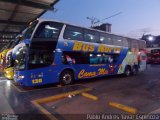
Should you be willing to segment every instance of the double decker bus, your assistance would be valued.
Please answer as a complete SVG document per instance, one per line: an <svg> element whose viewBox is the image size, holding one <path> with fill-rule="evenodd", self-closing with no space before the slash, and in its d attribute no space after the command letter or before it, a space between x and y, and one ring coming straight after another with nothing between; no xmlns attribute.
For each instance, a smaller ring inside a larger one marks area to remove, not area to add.
<svg viewBox="0 0 160 120"><path fill-rule="evenodd" d="M4 72L4 76L8 79L13 80L14 72L14 62L15 62L13 58L12 57L12 51L14 47L18 44L19 44L20 40L21 42L22 36L23 35L17 35L15 39L15 40L11 46L9 51L7 52L6 56L5 60L6 58L5 63L4 67L5 66Z"/></svg>
<svg viewBox="0 0 160 120"><path fill-rule="evenodd" d="M23 37L24 41L19 44L13 49L12 53L15 60L14 76L14 80L21 85L26 86L37 86L47 84L55 83L59 82L64 85L70 84L77 80L105 76L109 75L124 74L129 77L131 74L135 74L139 71L144 71L145 67L146 60L140 58L145 58L146 56L143 50L146 44L145 41L139 40L134 39L113 34L101 31L77 26L61 22L50 20L37 20L30 25L28 30Z"/></svg>
<svg viewBox="0 0 160 120"><path fill-rule="evenodd" d="M6 61L6 55L9 50L10 50L13 43L13 40L11 41L4 47L2 52L1 53L0 63L0 67L3 72L5 72L5 67L6 63L5 65Z"/></svg>

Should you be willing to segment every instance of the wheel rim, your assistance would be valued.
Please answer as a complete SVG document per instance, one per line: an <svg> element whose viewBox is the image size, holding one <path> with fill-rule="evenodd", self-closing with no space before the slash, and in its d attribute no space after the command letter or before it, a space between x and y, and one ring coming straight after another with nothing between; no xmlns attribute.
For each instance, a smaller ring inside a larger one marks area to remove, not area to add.
<svg viewBox="0 0 160 120"><path fill-rule="evenodd" d="M70 74L66 74L63 76L63 80L65 84L70 84L72 80L72 76Z"/></svg>
<svg viewBox="0 0 160 120"><path fill-rule="evenodd" d="M133 74L136 74L138 71L136 67L134 67L133 70Z"/></svg>
<svg viewBox="0 0 160 120"><path fill-rule="evenodd" d="M130 70L128 68L126 71L126 75L129 76L130 74Z"/></svg>

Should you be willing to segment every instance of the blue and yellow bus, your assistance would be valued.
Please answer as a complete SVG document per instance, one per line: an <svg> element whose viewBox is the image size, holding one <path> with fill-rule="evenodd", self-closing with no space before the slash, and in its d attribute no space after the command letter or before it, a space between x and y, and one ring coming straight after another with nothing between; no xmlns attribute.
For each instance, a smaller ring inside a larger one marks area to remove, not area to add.
<svg viewBox="0 0 160 120"><path fill-rule="evenodd" d="M5 72L6 63L5 65L6 61L6 55L9 50L10 50L12 45L14 41L12 39L4 48L1 54L0 63L1 64L0 67L1 65L0 70L1 68L2 72Z"/></svg>
<svg viewBox="0 0 160 120"><path fill-rule="evenodd" d="M36 20L31 24L26 32L23 37L24 40L13 49L13 56L15 60L15 67L14 80L21 85L26 86L36 86L60 82L61 84L66 85L70 84L77 80L105 76L109 75L124 74L127 76L129 76L145 69L145 60L146 56L143 50L146 45L145 41L139 40L134 39L101 31L88 28L80 27L73 25L61 22L50 20Z"/></svg>
<svg viewBox="0 0 160 120"><path fill-rule="evenodd" d="M6 55L5 66L4 75L7 79L12 80L13 80L14 74L14 62L15 62L13 58L12 57L12 51L14 47L18 44L19 44L20 40L21 42L22 35L17 35L19 36L16 36L15 40L11 46L9 51L8 51Z"/></svg>

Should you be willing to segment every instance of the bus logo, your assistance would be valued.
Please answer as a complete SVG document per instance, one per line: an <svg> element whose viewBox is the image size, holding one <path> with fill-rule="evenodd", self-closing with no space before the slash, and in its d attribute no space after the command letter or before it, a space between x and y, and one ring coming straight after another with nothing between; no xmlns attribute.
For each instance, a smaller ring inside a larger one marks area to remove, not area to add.
<svg viewBox="0 0 160 120"><path fill-rule="evenodd" d="M79 72L78 76L79 80L81 78L86 78L95 77L101 75L107 75L108 74L108 70L107 70L104 68L99 68L98 71L88 72L84 69L83 69Z"/></svg>
<svg viewBox="0 0 160 120"><path fill-rule="evenodd" d="M79 51L90 52L94 52L95 50L95 46L93 45L88 44L81 42L76 41L75 43L74 41L73 51ZM121 49L122 48L114 47L110 47L103 45L99 45L98 47L98 51L96 52L107 53L120 53Z"/></svg>

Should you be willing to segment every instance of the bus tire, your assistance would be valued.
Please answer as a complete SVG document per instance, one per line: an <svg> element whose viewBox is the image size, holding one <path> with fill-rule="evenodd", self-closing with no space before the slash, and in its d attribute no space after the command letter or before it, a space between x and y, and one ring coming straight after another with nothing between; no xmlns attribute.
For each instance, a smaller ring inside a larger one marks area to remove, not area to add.
<svg viewBox="0 0 160 120"><path fill-rule="evenodd" d="M138 74L138 66L136 65L134 65L132 69L132 75Z"/></svg>
<svg viewBox="0 0 160 120"><path fill-rule="evenodd" d="M131 72L131 67L130 66L126 66L124 73L125 76L127 77L131 76L132 70Z"/></svg>
<svg viewBox="0 0 160 120"><path fill-rule="evenodd" d="M67 70L63 71L60 75L60 84L63 85L68 85L73 83L74 79L74 73L70 70Z"/></svg>

